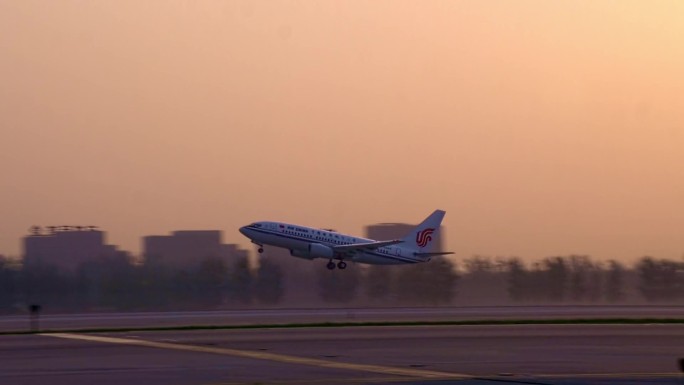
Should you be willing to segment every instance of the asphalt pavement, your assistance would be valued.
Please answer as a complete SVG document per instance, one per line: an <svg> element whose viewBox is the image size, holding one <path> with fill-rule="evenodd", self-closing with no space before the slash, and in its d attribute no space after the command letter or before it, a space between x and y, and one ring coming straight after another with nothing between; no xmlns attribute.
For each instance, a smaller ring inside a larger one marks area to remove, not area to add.
<svg viewBox="0 0 684 385"><path fill-rule="evenodd" d="M42 335L0 335L0 384L147 384L151 385L200 384L327 384L350 383L386 384L490 384L513 383L562 385L579 384L683 384L684 380L678 366L678 360L684 357L684 325L552 325L364 327L107 333L87 334L69 333Z"/></svg>

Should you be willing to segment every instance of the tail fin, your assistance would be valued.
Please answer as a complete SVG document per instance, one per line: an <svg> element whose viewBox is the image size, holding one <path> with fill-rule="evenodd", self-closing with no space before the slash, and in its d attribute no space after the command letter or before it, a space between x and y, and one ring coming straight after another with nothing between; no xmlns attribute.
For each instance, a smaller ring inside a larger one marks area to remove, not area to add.
<svg viewBox="0 0 684 385"><path fill-rule="evenodd" d="M402 246L414 249L416 253L428 253L433 250L434 246L438 244L437 240L439 236L440 228L441 223L445 215L445 211L441 210L436 210L430 215L424 221L414 228L406 237L402 238Z"/></svg>

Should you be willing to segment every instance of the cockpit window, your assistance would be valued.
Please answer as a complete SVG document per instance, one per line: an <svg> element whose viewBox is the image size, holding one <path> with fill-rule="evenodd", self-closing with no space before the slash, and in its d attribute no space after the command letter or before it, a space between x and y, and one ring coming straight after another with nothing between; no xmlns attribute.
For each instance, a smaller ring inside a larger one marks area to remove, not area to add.
<svg viewBox="0 0 684 385"><path fill-rule="evenodd" d="M250 226L253 227L258 228L262 227L262 225L258 223L254 223Z"/></svg>

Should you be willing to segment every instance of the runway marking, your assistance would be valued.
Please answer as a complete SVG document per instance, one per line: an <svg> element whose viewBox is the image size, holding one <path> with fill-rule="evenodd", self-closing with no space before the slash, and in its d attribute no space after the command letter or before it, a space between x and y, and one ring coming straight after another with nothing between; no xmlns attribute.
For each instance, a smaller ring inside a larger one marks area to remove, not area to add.
<svg viewBox="0 0 684 385"><path fill-rule="evenodd" d="M120 338L69 333L47 333L39 335L67 339L125 345L129 345L174 350L216 354L286 363L338 369L377 373L388 375L395 375L419 378L442 379L464 379L473 378L473 376L464 374L417 369L403 368L375 365L338 362L312 358L308 358L289 355L255 351L211 347L152 341L137 339Z"/></svg>
<svg viewBox="0 0 684 385"><path fill-rule="evenodd" d="M347 384L356 383L369 384L380 383L384 384L389 383L415 382L416 378L401 376L403 377L398 377L372 377L350 378L328 378L305 380L284 380L268 381L268 385L318 385L341 384ZM253 385L255 381L247 381L243 382L215 382L204 384L207 385Z"/></svg>
<svg viewBox="0 0 684 385"><path fill-rule="evenodd" d="M547 378L551 379L556 378L607 378L649 378L656 377L661 378L681 377L684 375L679 372L628 372L626 373L588 373L558 374L534 374L534 378Z"/></svg>

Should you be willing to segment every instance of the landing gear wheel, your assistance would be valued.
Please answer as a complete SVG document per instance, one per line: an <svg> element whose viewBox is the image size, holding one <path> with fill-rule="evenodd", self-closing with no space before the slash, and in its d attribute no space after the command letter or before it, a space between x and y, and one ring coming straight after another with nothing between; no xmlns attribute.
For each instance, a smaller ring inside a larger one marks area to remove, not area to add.
<svg viewBox="0 0 684 385"><path fill-rule="evenodd" d="M330 270L336 269L335 268L336 266L334 262L331 261L327 263L326 267Z"/></svg>
<svg viewBox="0 0 684 385"><path fill-rule="evenodd" d="M261 247L259 247L257 251L259 252L257 253L261 253L260 254L264 252L264 249Z"/></svg>
<svg viewBox="0 0 684 385"><path fill-rule="evenodd" d="M337 264L337 267L342 270L345 269L346 269L347 265L345 262L341 261Z"/></svg>

